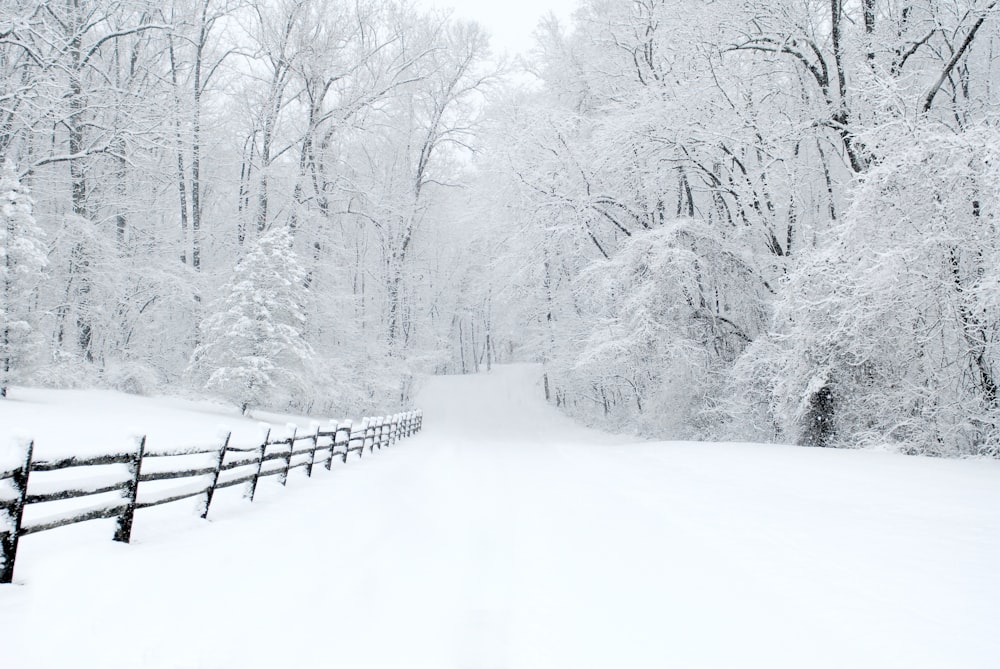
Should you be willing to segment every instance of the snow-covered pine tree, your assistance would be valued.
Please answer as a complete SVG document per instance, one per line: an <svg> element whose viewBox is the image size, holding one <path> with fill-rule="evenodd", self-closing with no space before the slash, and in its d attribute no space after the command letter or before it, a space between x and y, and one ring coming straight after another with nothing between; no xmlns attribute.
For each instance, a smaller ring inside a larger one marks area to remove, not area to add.
<svg viewBox="0 0 1000 669"><path fill-rule="evenodd" d="M304 271L293 248L291 233L287 227L276 226L258 239L235 265L232 276L200 325L201 342L192 355L188 373L203 386L239 404L244 415L251 406L261 406L294 397L296 388L301 385L314 355L313 350L304 337Z"/></svg>
<svg viewBox="0 0 1000 669"><path fill-rule="evenodd" d="M32 303L36 287L46 263L44 234L32 214L33 203L28 188L21 184L13 162L5 160L0 173L0 267L0 397L6 397L8 387L18 369L29 356L33 319Z"/></svg>

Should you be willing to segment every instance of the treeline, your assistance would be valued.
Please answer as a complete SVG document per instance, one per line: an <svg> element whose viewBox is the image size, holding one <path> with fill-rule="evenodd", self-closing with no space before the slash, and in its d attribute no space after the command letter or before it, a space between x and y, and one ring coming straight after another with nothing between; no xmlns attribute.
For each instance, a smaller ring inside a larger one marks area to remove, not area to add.
<svg viewBox="0 0 1000 669"><path fill-rule="evenodd" d="M448 339L453 328L448 247L437 242L436 221L446 218L445 196L464 171L484 93L496 82L497 68L487 62L488 40L478 26L388 0L58 0L11 0L0 3L0 157L5 163L2 186L3 286L1 298L0 387L19 382L64 386L100 383L138 392L183 384L220 394L246 408L265 406L334 412L405 404L413 370L449 367Z"/></svg>
<svg viewBox="0 0 1000 669"><path fill-rule="evenodd" d="M691 2L676 0L583 0L570 26L543 23L532 67L543 83L541 89L511 94L496 118L497 141L485 166L497 216L487 239L506 249L493 278L508 312L508 328L526 331L525 346L546 364L546 390L552 401L594 421L663 436L787 441L828 446L891 444L910 452L953 455L1000 454L997 384L1000 368L1000 237L997 230L1000 134L997 125L1000 7L986 0L804 0Z"/></svg>
<svg viewBox="0 0 1000 669"><path fill-rule="evenodd" d="M241 406L354 411L405 401L415 371L472 372L509 358L541 360L549 400L595 422L658 436L769 440L836 446L891 444L911 452L958 455L1000 453L998 390L1000 326L1000 237L997 230L1000 3L992 0L582 0L570 26L545 19L520 75L498 65L480 28L389 0L61 0L11 0L0 5L0 155L3 159L0 389L17 382L67 386L99 382L135 392L180 384L224 395Z"/></svg>

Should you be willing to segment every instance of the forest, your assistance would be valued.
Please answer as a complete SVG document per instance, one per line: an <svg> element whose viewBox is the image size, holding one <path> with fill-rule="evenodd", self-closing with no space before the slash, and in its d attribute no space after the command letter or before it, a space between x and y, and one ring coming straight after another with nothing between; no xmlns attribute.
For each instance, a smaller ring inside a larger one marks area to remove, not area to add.
<svg viewBox="0 0 1000 669"><path fill-rule="evenodd" d="M0 5L0 396L12 386L107 387L139 394L174 393L219 397L247 411L264 408L330 415L407 407L420 375L485 371L498 362L540 361L547 400L588 424L660 438L756 441L837 447L887 447L911 454L1000 457L1000 210L1000 0L581 0L571 21L542 20L531 53L513 59L492 51L486 28L404 0L4 0Z"/></svg>

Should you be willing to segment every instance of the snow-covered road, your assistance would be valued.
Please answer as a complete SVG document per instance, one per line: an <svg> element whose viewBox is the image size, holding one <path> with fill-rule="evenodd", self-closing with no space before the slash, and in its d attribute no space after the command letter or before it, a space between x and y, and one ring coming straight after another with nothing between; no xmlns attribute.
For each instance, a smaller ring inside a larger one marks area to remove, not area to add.
<svg viewBox="0 0 1000 669"><path fill-rule="evenodd" d="M292 483L283 491L268 485L252 508L233 494L215 505L208 524L182 512L151 510L137 517L133 546L114 545L99 523L28 538L18 560L18 585L0 589L0 666L24 669L95 667L215 668L328 667L468 668L533 667L997 667L1000 659L1000 463L909 458L890 454L730 444L636 443L580 428L540 401L537 367L513 365L483 376L432 378L421 395L425 432L372 458Z"/></svg>

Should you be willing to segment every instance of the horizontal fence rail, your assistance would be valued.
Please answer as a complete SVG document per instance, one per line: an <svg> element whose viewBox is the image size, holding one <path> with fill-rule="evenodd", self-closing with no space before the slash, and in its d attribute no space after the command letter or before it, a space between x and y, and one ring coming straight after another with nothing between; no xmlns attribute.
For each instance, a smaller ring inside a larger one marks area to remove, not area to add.
<svg viewBox="0 0 1000 669"><path fill-rule="evenodd" d="M0 584L12 583L19 540L25 536L91 520L117 518L114 541L129 543L136 510L201 497L200 517L206 519L216 490L243 485L245 498L252 502L260 479L275 476L282 486L286 485L290 471L301 468L309 478L318 464L330 471L335 457L345 464L351 452L361 458L367 448L370 454L418 432L422 426L422 414L419 410L384 416L334 422L305 434L294 431L286 438L272 439L269 429L260 444L249 448L232 446L228 433L219 447L199 447L162 451L150 450L145 436L138 439L133 452L46 460L34 460L34 442L28 442L22 462L16 469L0 472ZM25 523L24 512L29 505L83 499L80 504L41 520ZM32 473L69 471L72 479L52 482L30 478ZM115 493L119 496L112 500L99 498ZM177 483L171 487L162 487L160 482ZM4 489L13 490L13 496L5 496Z"/></svg>

